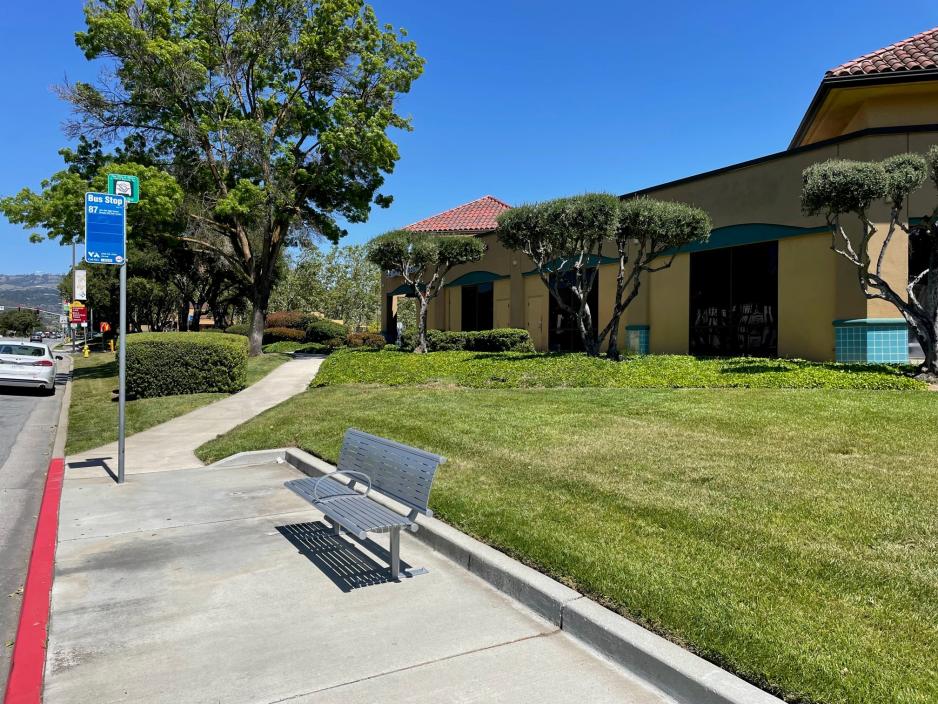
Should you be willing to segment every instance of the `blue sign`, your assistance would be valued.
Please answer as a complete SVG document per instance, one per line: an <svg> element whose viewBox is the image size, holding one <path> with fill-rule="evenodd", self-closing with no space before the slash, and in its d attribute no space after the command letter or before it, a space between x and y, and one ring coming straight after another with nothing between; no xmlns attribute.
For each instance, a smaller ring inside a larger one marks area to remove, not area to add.
<svg viewBox="0 0 938 704"><path fill-rule="evenodd" d="M120 265L126 262L126 212L125 199L122 195L88 192L85 196L85 261L91 263Z"/></svg>

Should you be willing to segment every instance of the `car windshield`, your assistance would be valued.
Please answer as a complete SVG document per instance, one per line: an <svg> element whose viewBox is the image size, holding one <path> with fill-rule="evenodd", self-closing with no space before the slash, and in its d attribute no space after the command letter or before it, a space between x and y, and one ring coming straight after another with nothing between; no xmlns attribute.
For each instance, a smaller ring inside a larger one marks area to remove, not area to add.
<svg viewBox="0 0 938 704"><path fill-rule="evenodd" d="M45 356L45 351L43 347L28 345L7 344L3 345L0 345L0 355L11 355L22 356L41 357Z"/></svg>

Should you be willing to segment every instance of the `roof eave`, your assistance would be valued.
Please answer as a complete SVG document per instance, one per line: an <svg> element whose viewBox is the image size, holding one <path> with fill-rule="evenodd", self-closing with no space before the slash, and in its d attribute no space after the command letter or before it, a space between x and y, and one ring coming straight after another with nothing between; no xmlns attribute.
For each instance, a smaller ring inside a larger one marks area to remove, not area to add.
<svg viewBox="0 0 938 704"><path fill-rule="evenodd" d="M787 149L799 147L809 127L814 120L825 99L833 88L840 88L861 87L873 84L891 84L908 83L938 79L938 69L924 69L915 71L837 76L826 76L822 81L798 127Z"/></svg>

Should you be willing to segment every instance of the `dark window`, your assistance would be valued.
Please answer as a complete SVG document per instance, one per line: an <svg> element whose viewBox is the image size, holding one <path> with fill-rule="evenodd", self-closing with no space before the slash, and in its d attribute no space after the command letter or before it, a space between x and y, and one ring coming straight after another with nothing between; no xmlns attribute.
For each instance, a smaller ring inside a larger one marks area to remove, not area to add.
<svg viewBox="0 0 938 704"><path fill-rule="evenodd" d="M697 355L712 356L748 355L757 356L777 356L778 260L778 241L691 253L690 271L690 352Z"/></svg>
<svg viewBox="0 0 938 704"><path fill-rule="evenodd" d="M551 351L584 351L583 343L576 317L563 311L552 294L549 294L549 307L548 346ZM555 274L551 277L560 277L558 292L566 305L575 309L579 306L579 302L572 289L576 279L576 272L571 271L560 274ZM599 278L597 274L592 288L587 296L587 301L591 314L594 335L597 331Z"/></svg>
<svg viewBox="0 0 938 704"><path fill-rule="evenodd" d="M491 282L476 285L462 286L462 319L461 330L466 331L489 330L493 328L493 313L494 309L493 286Z"/></svg>

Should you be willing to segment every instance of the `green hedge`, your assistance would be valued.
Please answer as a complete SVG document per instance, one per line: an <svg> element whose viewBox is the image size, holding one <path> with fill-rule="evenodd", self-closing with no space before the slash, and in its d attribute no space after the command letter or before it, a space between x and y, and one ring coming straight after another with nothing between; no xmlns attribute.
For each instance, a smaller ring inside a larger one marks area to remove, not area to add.
<svg viewBox="0 0 938 704"><path fill-rule="evenodd" d="M265 329L263 335L263 344L268 344L285 341L302 342L304 339L304 332L290 327L275 327Z"/></svg>
<svg viewBox="0 0 938 704"><path fill-rule="evenodd" d="M349 330L343 325L329 320L317 320L307 325L305 333L305 339L307 342L320 343L327 343L335 339L345 340Z"/></svg>
<svg viewBox="0 0 938 704"><path fill-rule="evenodd" d="M225 333L235 335L248 336L250 332L250 325L246 324L236 324L232 325L225 329Z"/></svg>
<svg viewBox="0 0 938 704"><path fill-rule="evenodd" d="M127 392L138 397L151 397L211 392L233 393L244 388L246 384L247 348L245 337L221 333L180 333L163 332L130 334L127 339Z"/></svg>
<svg viewBox="0 0 938 704"><path fill-rule="evenodd" d="M458 332L454 331L427 330L428 352L450 351L521 352L533 352L534 348L527 329L500 328L491 330ZM402 347L407 350L413 350L416 345L416 331L410 330L402 335Z"/></svg>

